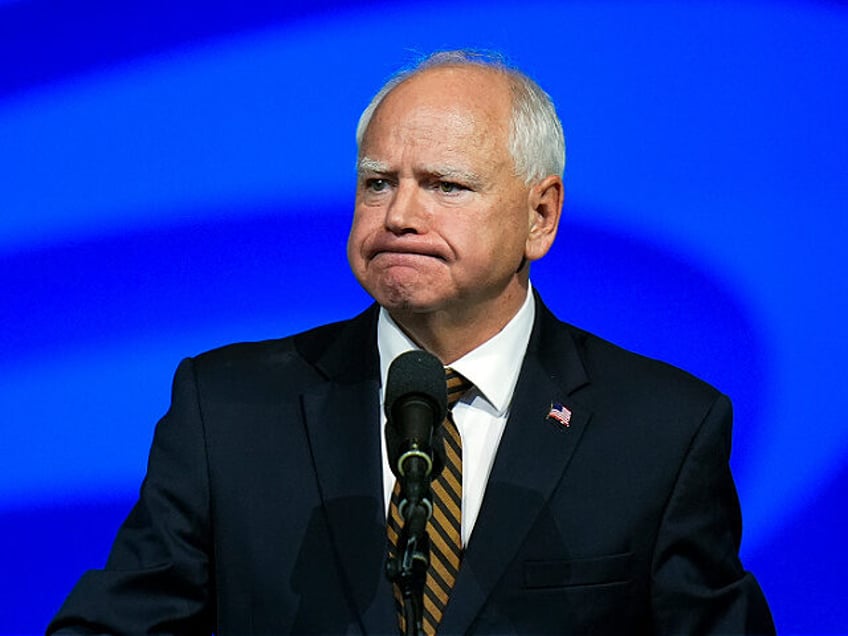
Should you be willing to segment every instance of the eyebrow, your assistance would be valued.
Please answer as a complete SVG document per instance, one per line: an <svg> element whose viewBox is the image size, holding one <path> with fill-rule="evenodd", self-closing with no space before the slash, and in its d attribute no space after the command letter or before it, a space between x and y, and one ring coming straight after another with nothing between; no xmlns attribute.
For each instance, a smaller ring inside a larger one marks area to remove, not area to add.
<svg viewBox="0 0 848 636"><path fill-rule="evenodd" d="M426 173L438 178L456 181L475 187L481 186L483 182L482 178L476 173L448 166L433 166L425 169Z"/></svg>
<svg viewBox="0 0 848 636"><path fill-rule="evenodd" d="M362 157L357 164L357 169L359 174L368 172L372 173L385 174L391 172L387 164L384 162L372 159L368 157Z"/></svg>
<svg viewBox="0 0 848 636"><path fill-rule="evenodd" d="M424 166L421 171L426 174L439 179L446 179L459 181L475 187L479 186L483 183L483 179L476 173L449 166L440 165ZM360 175L364 173L383 174L392 174L393 170L385 162L373 159L366 156L359 160L357 168Z"/></svg>

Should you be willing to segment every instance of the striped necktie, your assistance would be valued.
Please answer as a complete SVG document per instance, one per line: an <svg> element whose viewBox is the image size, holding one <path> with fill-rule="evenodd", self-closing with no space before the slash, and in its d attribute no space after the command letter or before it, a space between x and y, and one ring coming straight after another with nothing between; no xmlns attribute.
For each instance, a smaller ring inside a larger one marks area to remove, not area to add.
<svg viewBox="0 0 848 636"><path fill-rule="evenodd" d="M427 525L427 531L430 541L430 566L427 571L423 602L423 632L429 636L435 634L455 583L462 557L461 526L462 479L462 447L460 435L452 416L452 408L472 385L468 380L450 368L445 368L448 410L443 426L445 465L439 476L432 481L433 513ZM391 549L394 554L402 523L398 508L400 493L400 483L396 482L390 501L387 529ZM402 610L402 598L399 586L393 585L398 614L400 632L405 634L405 623Z"/></svg>

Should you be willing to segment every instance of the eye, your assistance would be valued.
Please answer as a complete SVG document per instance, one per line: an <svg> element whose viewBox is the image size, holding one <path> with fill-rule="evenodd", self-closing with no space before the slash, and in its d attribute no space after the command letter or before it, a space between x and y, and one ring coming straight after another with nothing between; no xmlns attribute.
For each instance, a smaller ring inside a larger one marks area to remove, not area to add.
<svg viewBox="0 0 848 636"><path fill-rule="evenodd" d="M454 182L446 181L439 181L437 184L439 191L445 194L452 194L467 189L466 187Z"/></svg>
<svg viewBox="0 0 848 636"><path fill-rule="evenodd" d="M386 190L390 185L387 179L379 178L370 178L365 180L365 188L370 191L375 192L381 192Z"/></svg>

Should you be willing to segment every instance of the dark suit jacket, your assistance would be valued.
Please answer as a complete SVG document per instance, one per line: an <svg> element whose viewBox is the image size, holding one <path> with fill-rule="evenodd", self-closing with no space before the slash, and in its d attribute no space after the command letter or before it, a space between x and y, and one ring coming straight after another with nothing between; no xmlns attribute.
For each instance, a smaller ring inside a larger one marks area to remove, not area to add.
<svg viewBox="0 0 848 636"><path fill-rule="evenodd" d="M379 431L379 368L376 347L376 306L356 318L277 341L229 346L182 362L175 377L172 406L157 427L140 499L121 528L105 570L85 573L49 629L69 632L266 634L301 633L398 633L391 591L383 573L386 546ZM560 322L537 300L537 317L485 498L439 633L729 634L774 632L769 612L758 585L739 563L740 513L729 466L731 410L728 400L708 385L672 367L624 351L596 337ZM573 412L568 428L545 419L553 402L561 402Z"/></svg>

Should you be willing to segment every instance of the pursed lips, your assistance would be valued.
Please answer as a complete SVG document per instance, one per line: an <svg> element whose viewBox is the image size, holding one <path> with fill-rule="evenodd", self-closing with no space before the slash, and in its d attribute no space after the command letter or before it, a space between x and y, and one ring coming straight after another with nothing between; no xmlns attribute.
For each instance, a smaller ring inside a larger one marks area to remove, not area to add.
<svg viewBox="0 0 848 636"><path fill-rule="evenodd" d="M419 270L428 269L434 264L441 263L445 263L444 259L437 255L425 253L404 251L380 251L370 259L370 263L374 266L382 270L397 269L397 268L404 269Z"/></svg>
<svg viewBox="0 0 848 636"><path fill-rule="evenodd" d="M446 261L446 257L442 252L433 246L408 243L394 242L384 242L373 245L369 252L369 260L373 260L383 256L403 262L406 258L411 261L422 258L434 258L439 260Z"/></svg>

